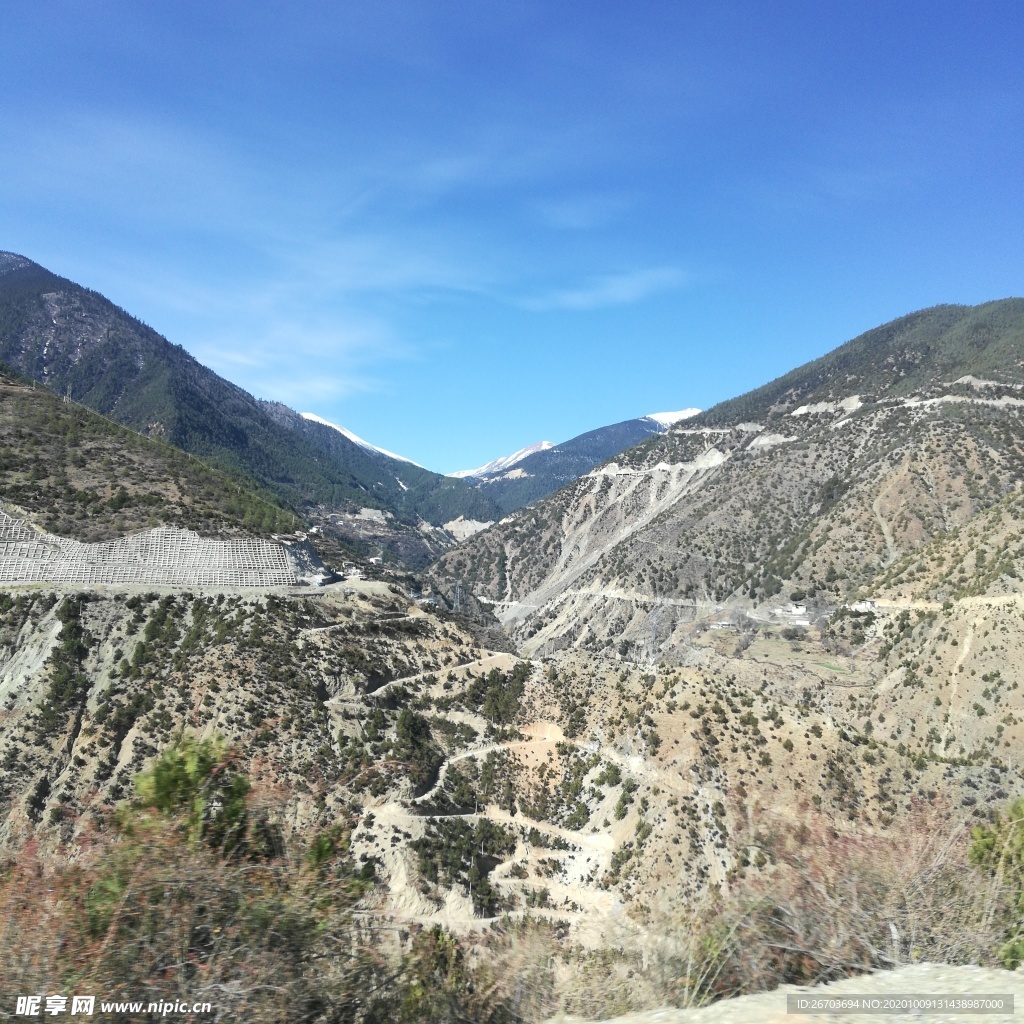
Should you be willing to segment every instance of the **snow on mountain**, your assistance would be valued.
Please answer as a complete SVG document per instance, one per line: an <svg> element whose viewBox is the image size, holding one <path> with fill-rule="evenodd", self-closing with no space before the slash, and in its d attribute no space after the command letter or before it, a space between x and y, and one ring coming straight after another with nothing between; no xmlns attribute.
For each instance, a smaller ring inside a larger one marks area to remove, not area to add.
<svg viewBox="0 0 1024 1024"><path fill-rule="evenodd" d="M456 478L479 477L494 475L510 468L525 458L537 452L547 450L555 446L551 441L542 441L523 448L505 457L501 457L475 469L454 472L447 475Z"/></svg>
<svg viewBox="0 0 1024 1024"><path fill-rule="evenodd" d="M415 465L420 466L412 460L372 444L350 431L313 413L304 412L300 414L302 418L331 428L337 431L354 443L367 450L381 454L387 457Z"/></svg>
<svg viewBox="0 0 1024 1024"><path fill-rule="evenodd" d="M510 455L496 459L476 469L457 471L446 475L457 478L481 478L492 477L507 471L524 459L538 452L554 448L554 444L548 441L543 441L521 449ZM647 423L647 429L651 432L663 433L676 423L699 414L702 410L695 408L689 408L673 412L663 412L650 414L627 422L635 424Z"/></svg>
<svg viewBox="0 0 1024 1024"><path fill-rule="evenodd" d="M696 408L689 408L683 410L672 412L665 412L649 414L642 418L653 420L661 425L665 429L682 420L690 418L699 414L703 410Z"/></svg>

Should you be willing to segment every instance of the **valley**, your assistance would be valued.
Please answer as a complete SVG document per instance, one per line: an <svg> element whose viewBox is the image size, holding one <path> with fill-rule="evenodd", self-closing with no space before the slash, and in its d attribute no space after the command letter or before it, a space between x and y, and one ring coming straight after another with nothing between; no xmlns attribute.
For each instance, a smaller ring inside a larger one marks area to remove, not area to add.
<svg viewBox="0 0 1024 1024"><path fill-rule="evenodd" d="M202 989L238 1020L270 1006L254 988L230 988L255 949L285 1002L262 1019L281 1019L291 994L321 1008L303 1019L541 1021L561 1013L591 1020L928 961L1015 966L1020 960L1018 863L985 853L1019 834L1005 816L1024 792L1024 491L1019 361L976 356L978 374L950 373L949 338L970 321L1000 350L1024 346L1024 306L1012 303L914 315L864 346L862 339L762 390L673 424L531 505L446 538L406 520L439 557L422 572L423 545L410 548L410 565L365 556L400 513L371 506L289 505L266 479L248 479L107 420L11 373L3 379L0 568L0 850L13 882L0 892L5 947L35 952L3 962L4 975L27 989L47 983L71 955L80 976L99 988L124 979L154 995ZM158 894L170 884L138 844L149 835L181 872L197 871L203 898L181 897L189 928L170 936ZM14 909L30 899L55 927L32 938ZM244 873L255 878L254 903L237 902ZM26 871L49 879L37 894L17 881ZM194 957L202 970L152 967ZM145 956L119 958L144 933ZM287 943L279 940L277 919L296 922ZM922 371L924 338L936 367Z"/></svg>

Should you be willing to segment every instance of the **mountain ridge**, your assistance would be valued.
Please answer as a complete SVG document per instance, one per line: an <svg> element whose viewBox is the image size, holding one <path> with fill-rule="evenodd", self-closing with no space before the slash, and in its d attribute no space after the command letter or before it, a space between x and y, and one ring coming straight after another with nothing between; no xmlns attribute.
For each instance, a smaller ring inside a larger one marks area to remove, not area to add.
<svg viewBox="0 0 1024 1024"><path fill-rule="evenodd" d="M573 441L593 432L589 431L558 445L546 440L526 446L506 456L496 458L475 469L460 470L447 475L463 479L468 477L481 478L497 475L511 468L528 456L557 447L562 449ZM655 431L666 430L679 421L698 415L702 410L694 407L678 411L647 414L623 423L643 423L648 421L656 425ZM593 428L598 431L607 428Z"/></svg>
<svg viewBox="0 0 1024 1024"><path fill-rule="evenodd" d="M677 412L651 414L593 429L561 443L548 446L532 452L522 449L511 456L496 460L464 477L495 502L505 515L541 499L645 438L666 432L674 424L697 414L699 410L688 409ZM492 466L497 467L489 472L482 472Z"/></svg>
<svg viewBox="0 0 1024 1024"><path fill-rule="evenodd" d="M0 268L0 361L109 417L257 481L292 506L321 516L326 526L345 531L345 520L330 520L329 513L369 507L386 510L404 529L403 549L409 558L422 561L446 542L440 532L429 543L417 528L421 518L437 526L459 515L482 520L497 518L496 505L466 484L369 450L334 429L312 423L281 404L264 402L207 369L185 351L96 292L73 283L16 254L6 254Z"/></svg>
<svg viewBox="0 0 1024 1024"><path fill-rule="evenodd" d="M506 456L498 457L475 469L455 471L447 475L457 478L483 477L509 469L523 459L537 452L544 451L555 446L553 442L545 440L525 446Z"/></svg>
<svg viewBox="0 0 1024 1024"><path fill-rule="evenodd" d="M1021 366L1019 353L1008 351L999 341L1008 333L1018 336L1024 328L1024 298L1010 297L974 305L943 304L918 310L863 333L823 355L751 391L715 405L694 419L707 425L750 418L757 419L775 415L792 405L832 401L857 393L897 396L944 378L951 381L974 372L1007 372L1007 365ZM985 337L995 335L998 341L991 347ZM843 378L842 395L838 392L836 378Z"/></svg>
<svg viewBox="0 0 1024 1024"><path fill-rule="evenodd" d="M435 568L441 578L459 578L492 606L529 651L534 643L578 633L573 624L593 615L598 636L615 618L613 593L632 593L632 601L676 602L692 619L726 606L748 615L758 603L780 601L783 593L823 594L832 606L841 596L833 581L840 578L851 594L870 583L883 565L999 501L1024 472L1024 433L1020 421L1024 387L1024 301L1015 299L972 307L938 307L881 326L765 386L726 402L628 450L546 499L520 511L444 555ZM922 365L923 340L943 357ZM927 459L928 476L914 468Z"/></svg>

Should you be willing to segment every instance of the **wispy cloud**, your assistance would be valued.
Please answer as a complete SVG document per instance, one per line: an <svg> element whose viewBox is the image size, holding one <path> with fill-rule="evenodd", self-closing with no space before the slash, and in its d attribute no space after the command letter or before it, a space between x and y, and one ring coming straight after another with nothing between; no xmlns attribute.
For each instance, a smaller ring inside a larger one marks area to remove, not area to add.
<svg viewBox="0 0 1024 1024"><path fill-rule="evenodd" d="M374 235L350 233L343 237L324 240L310 240L281 249L281 260L290 277L303 280L304 287L332 295L372 292L413 292L436 291L479 292L489 287L490 275L480 262L474 263L457 252L454 244L440 234L407 232L399 235L383 230Z"/></svg>
<svg viewBox="0 0 1024 1024"><path fill-rule="evenodd" d="M524 300L521 305L531 310L544 311L560 309L586 311L605 307L637 303L659 293L674 291L690 286L694 281L693 275L678 266L663 266L641 269L598 277L586 284L572 288L558 289Z"/></svg>
<svg viewBox="0 0 1024 1024"><path fill-rule="evenodd" d="M631 198L619 193L589 193L554 199L549 199L535 203L533 208L540 220L551 227L564 230L589 230L604 227L621 217L632 204Z"/></svg>
<svg viewBox="0 0 1024 1024"><path fill-rule="evenodd" d="M388 326L363 317L339 315L314 322L298 317L268 325L250 324L245 334L239 334L237 325L217 327L190 347L199 360L260 398L276 400L295 406L388 390L376 370L385 363L414 357L414 353L395 338Z"/></svg>

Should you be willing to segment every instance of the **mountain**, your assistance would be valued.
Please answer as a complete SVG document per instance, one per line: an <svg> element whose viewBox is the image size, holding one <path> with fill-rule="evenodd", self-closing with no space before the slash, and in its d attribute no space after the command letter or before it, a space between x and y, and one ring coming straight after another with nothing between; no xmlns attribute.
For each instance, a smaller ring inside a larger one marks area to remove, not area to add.
<svg viewBox="0 0 1024 1024"><path fill-rule="evenodd" d="M463 483L428 471L376 449L371 450L337 430L303 417L279 404L262 402L205 368L179 346L173 344L99 294L60 277L14 253L0 253L0 361L112 419L254 480L294 507L328 514L369 508L386 511L404 530L406 547L436 552L444 534L427 543L417 528L420 519L438 525L459 515L482 520L496 519L497 508L485 496ZM344 520L324 520L344 532Z"/></svg>
<svg viewBox="0 0 1024 1024"><path fill-rule="evenodd" d="M645 643L650 615L662 608L660 628L721 614L767 615L793 593L820 603L819 615L875 585L886 567L963 524L1014 490L1024 468L1024 299L1010 299L974 307L938 306L887 324L751 393L721 404L637 445L544 501L518 512L445 555L436 566L439 578L462 579L532 651L546 642L601 643L623 630L630 642Z"/></svg>
<svg viewBox="0 0 1024 1024"><path fill-rule="evenodd" d="M1018 966L1021 959L1021 817L1024 680L1024 327L999 303L934 328L936 348L955 327L977 342L962 375L920 368L912 389L850 393L831 373L795 372L783 392L746 402L765 417L680 422L446 554L433 569L432 593L412 578L347 579L320 588L147 585L12 579L11 554L55 541L0 519L0 970L11 992L134 992L148 1000L209 1000L226 1019L253 1021L586 1020L825 980L912 962ZM145 538L149 525L182 526L245 543L291 516L238 478L11 375L0 381L0 497L50 533L91 542ZM281 429L326 445L353 441L282 406L260 407ZM491 608L506 622L519 653L475 626ZM903 350L903 330L865 357L884 361ZM410 474L413 467L356 444L365 458Z"/></svg>
<svg viewBox="0 0 1024 1024"><path fill-rule="evenodd" d="M422 469L418 464L407 458L396 454L373 444L360 437L349 430L312 413L306 412L300 414L303 419L314 422L333 429L354 443L366 450L384 456L389 459L408 463Z"/></svg>
<svg viewBox="0 0 1024 1024"><path fill-rule="evenodd" d="M509 456L497 459L475 470L463 471L453 475L471 481L506 514L549 495L564 485L588 472L597 465L652 435L662 433L675 423L698 414L701 410L688 409L677 412L658 413L598 428L556 445L546 441L523 449Z"/></svg>
<svg viewBox="0 0 1024 1024"><path fill-rule="evenodd" d="M1021 376L1020 332L1024 316L1024 299L1012 298L974 306L942 305L918 311L866 332L829 353L749 393L717 405L700 419L708 425L772 418L786 410L798 410L859 395L863 402L908 396L921 389L974 374L998 383L1018 383Z"/></svg>
<svg viewBox="0 0 1024 1024"><path fill-rule="evenodd" d="M523 459L537 452L544 451L554 447L554 443L547 441L542 441L527 446L518 450L510 455L497 458L475 469L457 471L448 475L457 478L480 478L497 474L510 468Z"/></svg>

